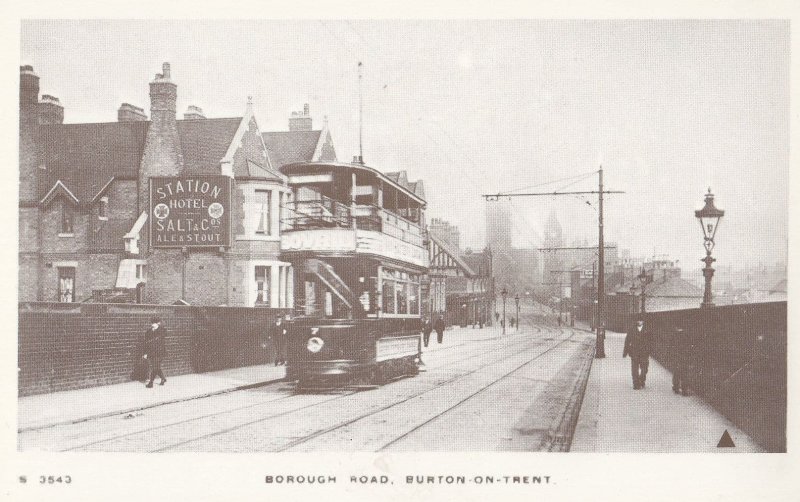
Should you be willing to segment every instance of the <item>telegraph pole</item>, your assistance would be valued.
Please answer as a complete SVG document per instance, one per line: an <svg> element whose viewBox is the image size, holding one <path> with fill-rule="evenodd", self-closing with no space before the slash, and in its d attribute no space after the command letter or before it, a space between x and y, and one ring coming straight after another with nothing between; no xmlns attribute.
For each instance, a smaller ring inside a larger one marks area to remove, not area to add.
<svg viewBox="0 0 800 502"><path fill-rule="evenodd" d="M604 346L603 339L605 335L603 323L604 295L604 275L605 271L604 260L603 197L604 194L620 194L624 191L616 191L604 190L603 185L603 170L601 165L598 172L599 178L599 190L595 191L553 192L515 193L508 193L486 194L481 195L488 201L496 201L503 197L553 196L562 195L583 195L598 194L599 218L598 232L599 240L597 249L598 259L598 277L596 297L597 307L597 347L596 354L600 357L604 357Z"/></svg>

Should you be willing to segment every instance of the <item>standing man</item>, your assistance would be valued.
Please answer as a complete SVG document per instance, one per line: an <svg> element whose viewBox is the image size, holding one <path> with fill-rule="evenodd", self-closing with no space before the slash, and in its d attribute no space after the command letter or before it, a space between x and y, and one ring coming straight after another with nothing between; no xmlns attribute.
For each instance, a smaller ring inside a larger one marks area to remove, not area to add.
<svg viewBox="0 0 800 502"><path fill-rule="evenodd" d="M433 328L437 333L437 341L440 345L443 340L443 335L445 328L445 322L442 315L439 315L438 319L434 322Z"/></svg>
<svg viewBox="0 0 800 502"><path fill-rule="evenodd" d="M148 360L150 367L150 376L149 381L146 385L147 388L152 388L156 376L161 377L160 385L164 385L166 381L161 368L161 364L166 354L165 331L161 326L161 320L159 316L155 316L150 319L151 325L147 330L145 334L144 352L143 357Z"/></svg>
<svg viewBox="0 0 800 502"><path fill-rule="evenodd" d="M424 347L428 347L429 342L431 333L433 329L432 321L428 318L426 316L423 321L422 331L423 337L423 341Z"/></svg>
<svg viewBox="0 0 800 502"><path fill-rule="evenodd" d="M633 388L637 390L645 387L646 376L649 364L649 359L651 347L651 334L645 329L643 317L639 317L636 326L627 334L624 345L623 357L631 355L631 370L633 382Z"/></svg>
<svg viewBox="0 0 800 502"><path fill-rule="evenodd" d="M275 345L275 366L286 365L287 351L288 333L286 325L284 322L283 316L279 315L276 319L273 327L272 338Z"/></svg>
<svg viewBox="0 0 800 502"><path fill-rule="evenodd" d="M673 393L689 396L690 376L693 371L692 363L695 353L695 349L688 331L680 327L676 327L673 336L673 350L675 365L673 373L672 386Z"/></svg>

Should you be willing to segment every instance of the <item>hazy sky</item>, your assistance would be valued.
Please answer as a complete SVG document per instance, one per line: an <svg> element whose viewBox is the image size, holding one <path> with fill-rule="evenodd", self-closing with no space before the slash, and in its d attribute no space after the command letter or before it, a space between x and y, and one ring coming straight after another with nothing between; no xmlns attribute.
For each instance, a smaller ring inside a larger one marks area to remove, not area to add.
<svg viewBox="0 0 800 502"><path fill-rule="evenodd" d="M789 156L789 24L779 21L184 21L32 21L23 23L21 63L32 64L41 78L41 92L58 96L65 106L65 122L114 121L119 103L130 102L149 110L148 83L164 61L171 62L181 116L189 104L200 105L209 117L241 116L251 94L262 130L286 130L288 114L308 102L317 127L327 114L340 160L348 161L358 150L358 60L364 63L364 156L367 163L384 171L407 170L410 178L425 180L429 217L444 217L460 227L464 246L484 246L484 202L480 194L536 185L593 171L603 162L607 188L627 192L609 197L606 215L608 237L636 255L669 254L699 274L703 252L701 231L693 213L710 185L725 213L714 252L720 263L772 263L786 257ZM596 243L596 211L580 198L514 199L514 242L520 246L540 246L542 225L552 209L559 215L568 242L580 238ZM596 176L564 188L578 191L596 189ZM530 190L562 188L570 181Z"/></svg>

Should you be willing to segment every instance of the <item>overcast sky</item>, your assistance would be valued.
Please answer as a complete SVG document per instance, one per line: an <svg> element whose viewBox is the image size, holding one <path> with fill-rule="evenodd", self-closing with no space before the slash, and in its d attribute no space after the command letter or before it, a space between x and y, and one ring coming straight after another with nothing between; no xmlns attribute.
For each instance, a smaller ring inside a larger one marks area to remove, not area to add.
<svg viewBox="0 0 800 502"><path fill-rule="evenodd" d="M358 152L358 61L364 62L364 161L384 171L408 170L410 179L425 180L429 218L442 217L461 227L463 245L481 249L485 242L483 193L519 189L594 171L603 163L607 188L627 193L610 196L606 208L607 237L636 256L671 255L699 274L703 236L694 215L710 185L725 213L714 250L719 264L772 263L786 259L789 166L789 24L782 21L239 21L23 21L21 64L32 64L41 78L41 92L59 96L65 107L65 122L114 121L120 102L129 102L149 110L148 83L167 60L178 88L179 115L192 103L201 106L209 117L241 116L251 94L261 130L286 130L288 114L309 102L316 129L327 115L339 158L345 162ZM512 200L516 246L541 246L541 228L551 210L557 212L569 244L574 238L596 243L597 211L580 197ZM566 187L572 180L532 189L596 190L596 175Z"/></svg>

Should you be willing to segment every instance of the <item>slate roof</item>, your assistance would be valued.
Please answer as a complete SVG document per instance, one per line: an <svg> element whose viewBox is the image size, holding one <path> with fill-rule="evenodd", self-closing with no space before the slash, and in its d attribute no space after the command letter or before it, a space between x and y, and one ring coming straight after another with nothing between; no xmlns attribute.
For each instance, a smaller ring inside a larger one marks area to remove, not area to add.
<svg viewBox="0 0 800 502"><path fill-rule="evenodd" d="M190 120L177 120L177 126L183 153L184 168L188 172L199 174L220 174L220 161L225 155L242 120L242 116L233 118L198 119Z"/></svg>
<svg viewBox="0 0 800 502"><path fill-rule="evenodd" d="M703 290L692 284L688 281L679 277L673 276L669 276L662 279L658 279L646 285L646 295L649 297L703 297ZM616 288L616 292L629 293L632 285L636 295L640 294L640 285L638 279L624 284Z"/></svg>
<svg viewBox="0 0 800 502"><path fill-rule="evenodd" d="M284 131L266 132L262 134L272 165L278 168L282 166L297 162L310 162L314 160L313 157L320 139L321 130L313 130L311 131Z"/></svg>
<svg viewBox="0 0 800 502"><path fill-rule="evenodd" d="M408 182L407 173L404 169L400 171L390 172L385 173L386 176L396 183L423 199L425 198L424 185L422 179L415 182Z"/></svg>
<svg viewBox="0 0 800 502"><path fill-rule="evenodd" d="M78 198L79 202L89 202L105 186L112 177L124 176L133 178L137 177L149 122L139 122L120 122L89 124L73 124L40 126L38 143L41 149L43 163L46 167L45 181L41 186L40 198L45 196L59 179Z"/></svg>
<svg viewBox="0 0 800 502"><path fill-rule="evenodd" d="M40 198L45 196L58 180L82 203L90 202L113 177L137 178L150 122L146 121L85 124L64 124L39 126L39 143L47 176L41 187ZM193 120L177 120L177 128L181 143L185 169L189 172L200 174L218 174L221 160L225 155L243 118L228 118Z"/></svg>
<svg viewBox="0 0 800 502"><path fill-rule="evenodd" d="M489 272L486 270L488 263L488 256L482 252L478 253L474 253L461 255L461 259L478 275L485 275Z"/></svg>

